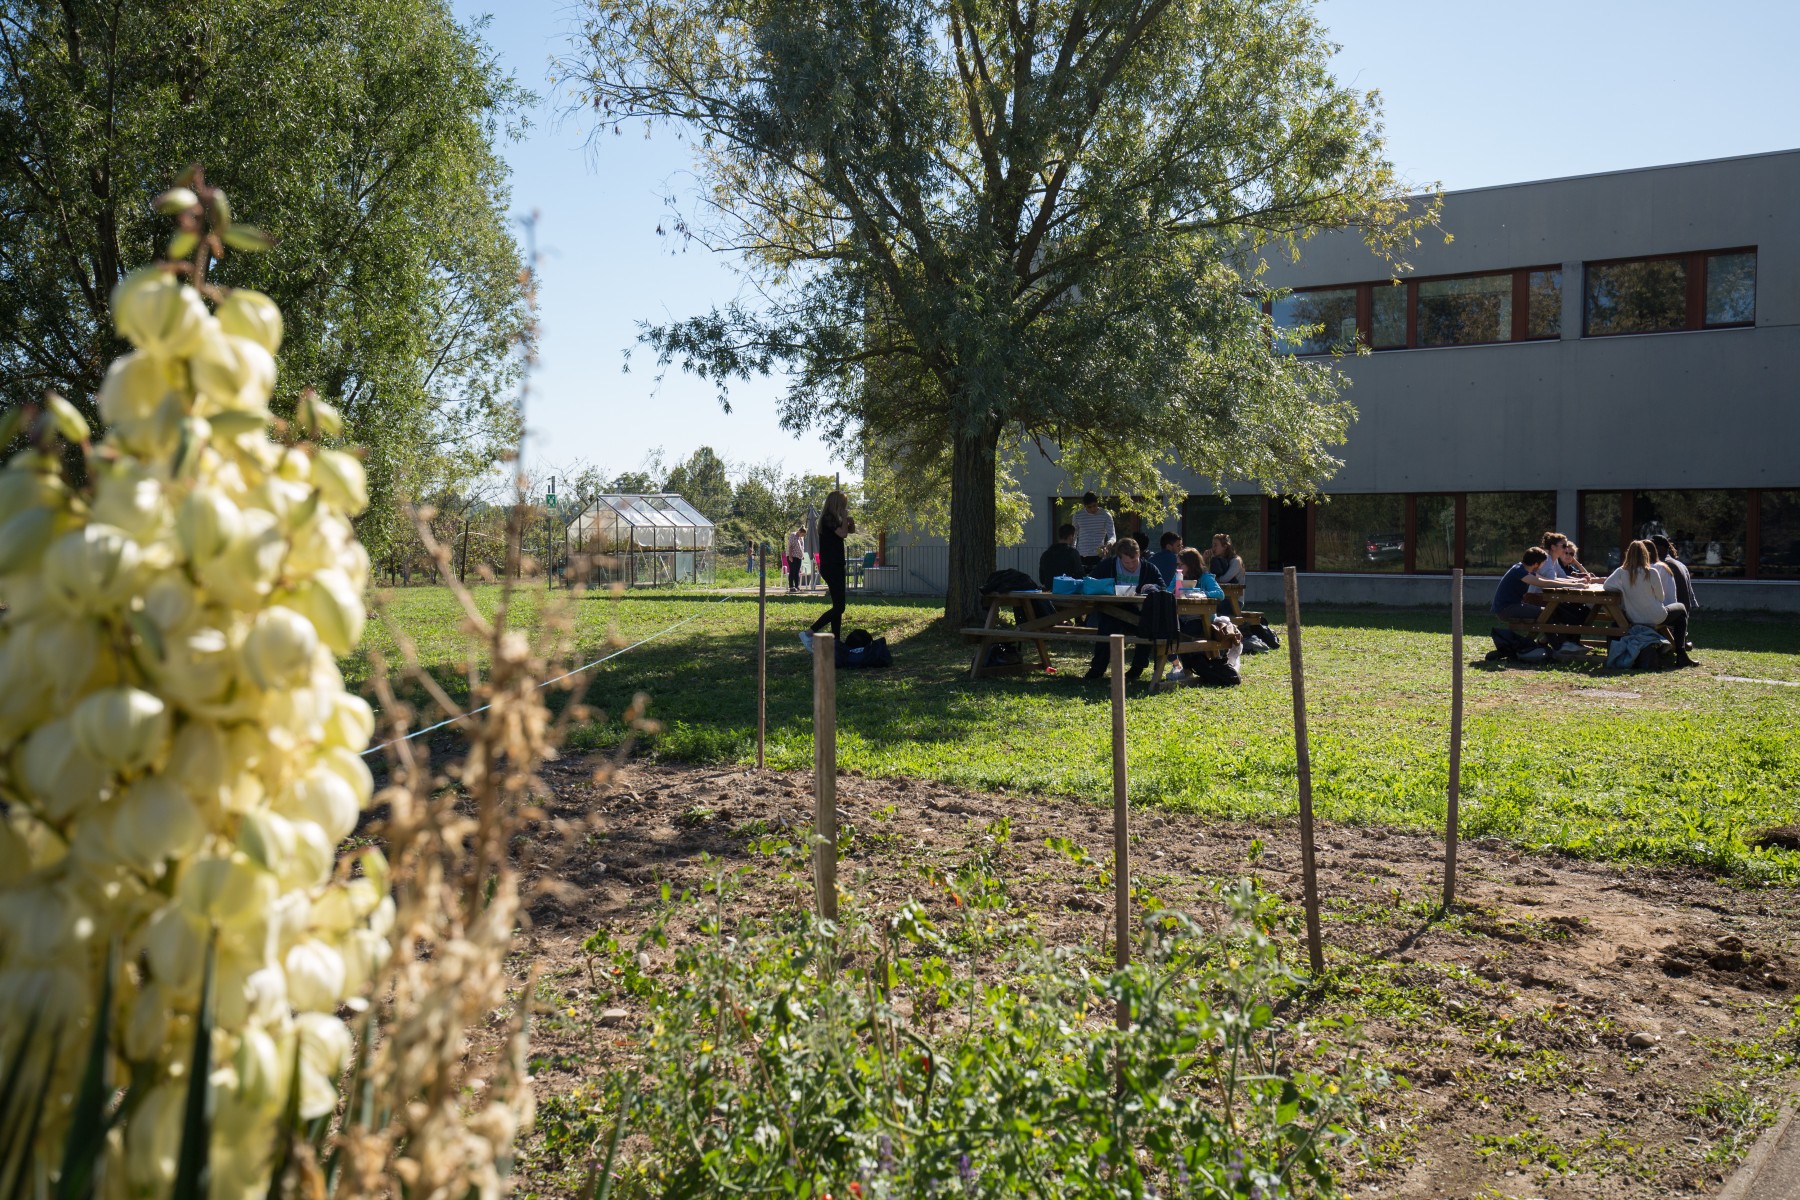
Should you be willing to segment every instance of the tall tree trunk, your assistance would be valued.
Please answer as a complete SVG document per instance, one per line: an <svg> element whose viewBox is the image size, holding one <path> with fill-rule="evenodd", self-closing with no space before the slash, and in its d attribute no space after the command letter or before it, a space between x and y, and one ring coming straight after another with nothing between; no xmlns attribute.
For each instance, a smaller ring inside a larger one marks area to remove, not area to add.
<svg viewBox="0 0 1800 1200"><path fill-rule="evenodd" d="M985 428L957 435L952 454L946 617L964 624L978 623L980 608L979 587L994 572L997 516L995 496L998 430Z"/></svg>

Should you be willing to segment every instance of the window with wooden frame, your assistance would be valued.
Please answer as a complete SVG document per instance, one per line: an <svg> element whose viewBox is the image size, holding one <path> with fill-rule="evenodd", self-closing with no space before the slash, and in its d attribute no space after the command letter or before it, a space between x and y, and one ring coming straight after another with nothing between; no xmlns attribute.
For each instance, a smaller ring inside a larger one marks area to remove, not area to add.
<svg viewBox="0 0 1800 1200"><path fill-rule="evenodd" d="M1756 248L1750 247L1585 263L1583 302L1583 336L1598 337L1752 326L1755 320Z"/></svg>
<svg viewBox="0 0 1800 1200"><path fill-rule="evenodd" d="M1297 289L1271 303L1268 309L1285 351L1303 356L1353 350L1358 342L1374 350L1443 347L1557 339L1561 334L1562 268L1552 265L1497 271Z"/></svg>

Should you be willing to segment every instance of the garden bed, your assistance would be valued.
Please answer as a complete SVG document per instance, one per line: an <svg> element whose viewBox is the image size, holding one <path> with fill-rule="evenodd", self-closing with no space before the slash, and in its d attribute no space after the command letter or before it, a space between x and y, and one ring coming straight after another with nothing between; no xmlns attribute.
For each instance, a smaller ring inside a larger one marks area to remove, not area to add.
<svg viewBox="0 0 1800 1200"><path fill-rule="evenodd" d="M1366 1152L1342 1168L1347 1192L1381 1196L1669 1196L1713 1193L1779 1108L1795 1066L1794 990L1800 981L1800 908L1791 889L1732 886L1700 872L1525 854L1495 839L1464 846L1459 911L1438 917L1441 844L1427 835L1333 824L1320 831L1320 879L1329 970L1323 987L1292 1004L1292 1016L1343 1014L1361 1021L1365 1047L1397 1080L1369 1111ZM531 1039L541 1113L523 1165L522 1194L569 1195L587 1162L581 1148L606 1128L606 1074L624 1065L639 1012L581 946L597 929L627 943L663 909L663 890L697 889L720 871L748 867L725 916L768 917L805 902L808 884L793 855L773 848L802 840L812 818L809 775L744 769L630 766L607 794L591 784L592 765L573 759L551 766L549 818L567 822L567 835L532 843L530 925L512 965L521 980L535 966L539 1015ZM1110 963L1111 895L1097 873L1112 858L1109 809L1035 794L968 792L935 782L847 777L839 782L841 821L852 829L839 878L858 904L881 911L914 898L948 921L956 902L941 880L1005 827L1010 838L996 865L1012 907L1047 945L1081 948L1101 971ZM1299 910L1297 835L1292 826L1225 824L1153 810L1135 816L1133 875L1143 892L1209 922L1221 919L1215 885L1249 875ZM694 935L690 916L677 913L667 928L673 944ZM655 971L670 952L651 950L647 965Z"/></svg>

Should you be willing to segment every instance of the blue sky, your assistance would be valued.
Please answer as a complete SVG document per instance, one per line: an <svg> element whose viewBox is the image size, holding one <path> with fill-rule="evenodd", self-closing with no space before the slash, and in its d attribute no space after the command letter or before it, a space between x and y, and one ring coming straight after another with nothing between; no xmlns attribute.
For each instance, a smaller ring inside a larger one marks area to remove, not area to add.
<svg viewBox="0 0 1800 1200"><path fill-rule="evenodd" d="M1325 0L1318 9L1342 48L1336 60L1340 78L1383 94L1390 157L1411 181L1454 189L1800 147L1800 75L1792 60L1800 38L1800 3L1741 0L1513 0L1507 3L1460 0ZM610 133L589 147L587 124L558 117L560 101L546 79L549 59L565 50L574 11L566 0L453 0L462 19L493 14L485 36L520 83L544 98L525 139L505 147L517 213L535 212L543 272L541 361L528 416L533 464L549 472L591 462L613 473L636 466L658 447L673 462L705 443L735 464L780 459L789 470L836 470L822 442L780 429L776 416L779 379L733 386L729 415L720 409L713 386L673 371L657 384L653 359L641 348L624 374L624 352L635 344L639 322L700 313L739 294L742 282L730 261L656 234L669 221L664 196L691 187L687 142L673 131Z"/></svg>

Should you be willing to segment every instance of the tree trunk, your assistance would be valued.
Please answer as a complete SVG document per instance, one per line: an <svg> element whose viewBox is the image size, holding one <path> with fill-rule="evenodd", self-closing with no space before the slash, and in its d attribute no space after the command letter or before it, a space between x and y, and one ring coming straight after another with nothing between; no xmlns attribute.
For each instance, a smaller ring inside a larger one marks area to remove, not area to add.
<svg viewBox="0 0 1800 1200"><path fill-rule="evenodd" d="M978 624L980 611L979 587L994 570L997 516L995 497L998 431L986 428L956 437L952 457L946 617L963 624Z"/></svg>

